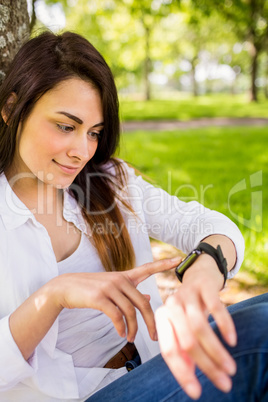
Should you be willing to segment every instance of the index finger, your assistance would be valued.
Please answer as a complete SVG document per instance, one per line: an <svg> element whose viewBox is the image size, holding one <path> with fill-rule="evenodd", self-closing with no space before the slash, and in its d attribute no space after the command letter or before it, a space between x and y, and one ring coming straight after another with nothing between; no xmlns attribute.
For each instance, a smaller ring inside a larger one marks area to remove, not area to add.
<svg viewBox="0 0 268 402"><path fill-rule="evenodd" d="M178 256L177 257L170 259L166 259L160 260L153 262L147 263L128 271L126 271L127 275L134 285L135 286L139 285L138 284L146 279L152 275L157 273L169 270L176 267L181 261L182 257Z"/></svg>

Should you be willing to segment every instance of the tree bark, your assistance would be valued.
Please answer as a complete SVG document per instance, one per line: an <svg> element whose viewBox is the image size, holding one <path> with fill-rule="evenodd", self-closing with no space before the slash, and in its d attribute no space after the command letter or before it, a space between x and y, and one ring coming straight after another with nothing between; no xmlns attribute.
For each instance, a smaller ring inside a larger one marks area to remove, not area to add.
<svg viewBox="0 0 268 402"><path fill-rule="evenodd" d="M151 98L151 87L149 77L149 75L151 71L151 67L150 50L150 30L149 28L145 26L145 53L144 68L144 72L145 92L145 98L146 100L150 100Z"/></svg>
<svg viewBox="0 0 268 402"><path fill-rule="evenodd" d="M0 86L4 78L12 60L23 42L28 39L30 33L29 18L27 7L27 0L0 0Z"/></svg>
<svg viewBox="0 0 268 402"><path fill-rule="evenodd" d="M265 78L265 88L264 92L265 94L265 98L268 99L268 55L266 55L266 63Z"/></svg>
<svg viewBox="0 0 268 402"><path fill-rule="evenodd" d="M196 56L190 61L191 65L192 69L191 68L191 72L192 90L193 96L196 97L198 96L198 85L196 79L196 67L198 63L198 57Z"/></svg>
<svg viewBox="0 0 268 402"><path fill-rule="evenodd" d="M256 82L258 67L258 58L259 52L257 48L253 43L252 45L253 49L251 57L251 85L250 100L253 101L258 101L258 93L257 89Z"/></svg>
<svg viewBox="0 0 268 402"><path fill-rule="evenodd" d="M257 0L251 0L249 1L250 13L250 26L251 48L251 87L250 100L252 101L256 101L258 100L258 96L256 82L258 66L258 62L259 48L256 41L257 40L256 33L256 25L257 17L258 5L256 1Z"/></svg>

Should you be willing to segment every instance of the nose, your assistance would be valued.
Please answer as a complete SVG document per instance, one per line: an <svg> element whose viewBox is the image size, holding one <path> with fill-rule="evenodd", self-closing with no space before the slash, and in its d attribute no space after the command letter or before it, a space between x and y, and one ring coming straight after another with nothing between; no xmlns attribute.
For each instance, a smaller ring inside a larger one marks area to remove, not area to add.
<svg viewBox="0 0 268 402"><path fill-rule="evenodd" d="M73 138L72 139L69 149L67 153L69 157L78 159L79 160L83 162L88 160L92 157L92 153L90 149L90 145L87 138L87 135L78 135Z"/></svg>

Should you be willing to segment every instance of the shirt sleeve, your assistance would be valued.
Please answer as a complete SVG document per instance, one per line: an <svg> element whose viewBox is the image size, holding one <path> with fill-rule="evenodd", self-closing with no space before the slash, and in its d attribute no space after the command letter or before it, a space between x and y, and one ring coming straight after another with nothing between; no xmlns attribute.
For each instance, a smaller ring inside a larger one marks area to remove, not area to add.
<svg viewBox="0 0 268 402"><path fill-rule="evenodd" d="M242 263L244 256L244 239L236 224L224 215L216 211L208 209L196 201L184 202L147 182L140 176L135 175L134 169L127 167L129 180L128 185L130 200L135 206L138 216L142 216L148 235L153 238L173 245L187 254L193 249L205 238L210 235L217 234L224 235L231 239L235 246L237 255L236 263L234 267L228 274L228 278L233 277L239 269ZM136 200L141 199L140 205Z"/></svg>
<svg viewBox="0 0 268 402"><path fill-rule="evenodd" d="M0 354L1 358L0 371L0 392L5 391L11 388L19 382L25 379L25 378L33 376L37 369L36 365L35 352L28 361L25 360L20 351L12 336L9 325L9 315L0 320Z"/></svg>

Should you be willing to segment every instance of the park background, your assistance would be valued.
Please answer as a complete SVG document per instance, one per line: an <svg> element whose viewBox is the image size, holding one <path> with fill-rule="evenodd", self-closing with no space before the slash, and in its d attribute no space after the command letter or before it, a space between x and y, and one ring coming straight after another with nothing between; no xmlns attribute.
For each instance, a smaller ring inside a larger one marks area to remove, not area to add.
<svg viewBox="0 0 268 402"><path fill-rule="evenodd" d="M55 32L68 29L84 35L104 56L114 74L120 97L120 112L123 134L118 155L133 165L156 185L186 201L197 200L207 207L224 213L238 225L244 237L246 245L245 259L240 272L232 285L228 283L223 299L229 303L266 291L268 284L268 238L267 201L268 153L266 149L268 124L268 0L31 0L27 0L28 11L27 34L34 36L47 27ZM178 284L174 275L166 274L158 277L159 286L164 299ZM176 254L177 250L154 241L152 245L155 259ZM6 18L1 7L8 6L11 15L19 12L18 4L24 0L0 0L1 22ZM0 47L5 50L5 44L0 39ZM6 44L12 37L6 33Z"/></svg>

